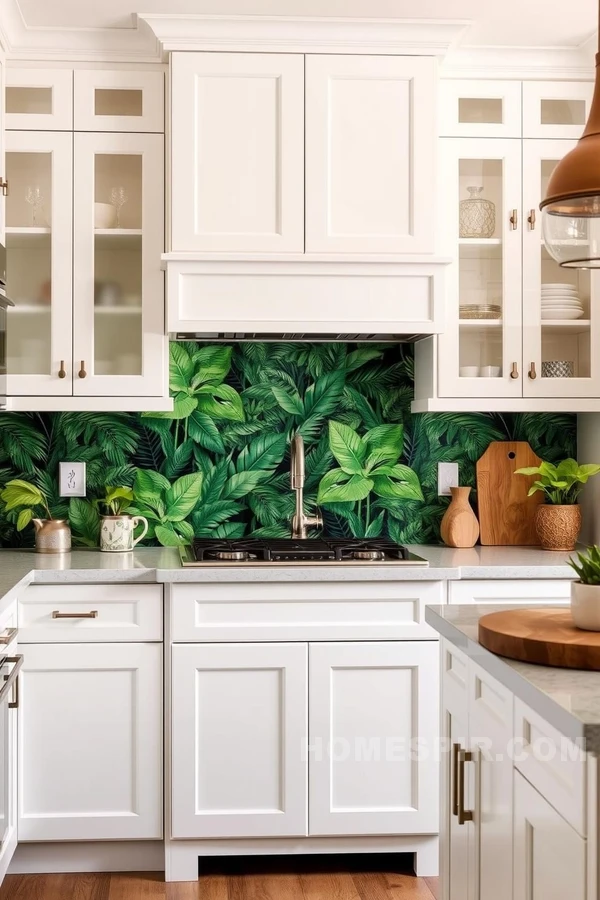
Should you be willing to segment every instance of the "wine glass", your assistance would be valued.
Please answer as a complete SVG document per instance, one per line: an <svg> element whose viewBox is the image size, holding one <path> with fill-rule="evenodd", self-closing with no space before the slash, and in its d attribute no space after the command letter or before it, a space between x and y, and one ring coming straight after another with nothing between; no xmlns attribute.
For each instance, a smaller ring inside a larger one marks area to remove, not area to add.
<svg viewBox="0 0 600 900"><path fill-rule="evenodd" d="M30 205L32 209L32 225L36 227L39 223L39 213L44 201L44 196L39 186L28 186L26 190L25 199L26 203Z"/></svg>
<svg viewBox="0 0 600 900"><path fill-rule="evenodd" d="M116 227L120 228L120 215L123 205L128 201L128 197L126 189L123 186L111 187L111 203L116 209Z"/></svg>

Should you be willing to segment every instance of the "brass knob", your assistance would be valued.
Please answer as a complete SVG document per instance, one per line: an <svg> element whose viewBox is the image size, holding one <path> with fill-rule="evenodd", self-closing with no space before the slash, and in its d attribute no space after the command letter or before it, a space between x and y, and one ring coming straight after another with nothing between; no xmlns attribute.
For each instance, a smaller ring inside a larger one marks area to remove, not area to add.
<svg viewBox="0 0 600 900"><path fill-rule="evenodd" d="M58 373L58 377L63 380L66 376L65 364L64 360L61 360L60 368Z"/></svg>
<svg viewBox="0 0 600 900"><path fill-rule="evenodd" d="M518 368L518 364L515 362L513 362L512 367L510 374L511 379L517 379L519 376Z"/></svg>
<svg viewBox="0 0 600 900"><path fill-rule="evenodd" d="M81 367L78 373L78 377L81 378L85 378L87 374L86 370L85 369L85 362L83 359L81 362Z"/></svg>
<svg viewBox="0 0 600 900"><path fill-rule="evenodd" d="M8 180L4 180L0 175L0 192L1 190L3 196L8 196L9 184Z"/></svg>
<svg viewBox="0 0 600 900"><path fill-rule="evenodd" d="M536 210L533 208L531 208L528 217L529 228L532 232L535 228L536 224Z"/></svg>
<svg viewBox="0 0 600 900"><path fill-rule="evenodd" d="M531 380L535 380L537 376L535 362L531 362L530 367L528 374L528 375Z"/></svg>
<svg viewBox="0 0 600 900"><path fill-rule="evenodd" d="M509 218L510 223L511 227L511 230L516 230L518 226L518 211L516 208L511 210L511 214Z"/></svg>

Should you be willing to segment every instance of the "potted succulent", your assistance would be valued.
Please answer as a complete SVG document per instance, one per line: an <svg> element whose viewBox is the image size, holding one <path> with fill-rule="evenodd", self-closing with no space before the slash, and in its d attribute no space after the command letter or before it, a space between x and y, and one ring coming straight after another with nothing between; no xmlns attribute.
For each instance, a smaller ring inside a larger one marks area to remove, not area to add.
<svg viewBox="0 0 600 900"><path fill-rule="evenodd" d="M600 549L597 545L587 549L586 554L578 553L578 562L573 559L568 561L578 576L578 580L573 582L571 588L571 608L573 623L580 629L591 631L600 631Z"/></svg>
<svg viewBox="0 0 600 900"><path fill-rule="evenodd" d="M130 551L145 535L148 529L148 523L145 517L139 516L131 516L126 512L133 502L133 490L127 487L117 486L107 486L105 496L94 500L94 505L101 515L100 530L100 547L101 551L117 552ZM136 526L140 523L144 524L143 533L135 540L134 533Z"/></svg>
<svg viewBox="0 0 600 900"><path fill-rule="evenodd" d="M36 551L42 553L60 553L71 549L71 532L67 519L53 519L49 506L47 496L35 485L20 479L15 479L6 483L0 495L6 511L15 510L21 507L18 514L16 526L19 532L32 522L35 528ZM43 517L38 516L41 509Z"/></svg>
<svg viewBox="0 0 600 900"><path fill-rule="evenodd" d="M600 464L579 465L574 459L566 459L556 465L543 461L539 467L528 467L516 470L515 474L538 477L529 490L528 497L540 490L545 494L545 504L539 506L536 515L536 530L543 549L559 551L569 551L574 549L581 529L581 511L577 501L580 492L589 478L600 472Z"/></svg>

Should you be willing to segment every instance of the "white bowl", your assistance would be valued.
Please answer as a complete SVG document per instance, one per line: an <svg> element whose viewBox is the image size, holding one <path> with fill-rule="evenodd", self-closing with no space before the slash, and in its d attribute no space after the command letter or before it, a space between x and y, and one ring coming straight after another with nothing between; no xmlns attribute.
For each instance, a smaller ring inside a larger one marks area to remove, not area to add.
<svg viewBox="0 0 600 900"><path fill-rule="evenodd" d="M557 308L552 310L542 310L541 315L542 319L566 320L571 319L579 319L583 314L583 310L579 310L567 308Z"/></svg>
<svg viewBox="0 0 600 900"><path fill-rule="evenodd" d="M97 229L103 229L114 228L116 225L116 207L111 204L106 203L94 202L94 227Z"/></svg>
<svg viewBox="0 0 600 900"><path fill-rule="evenodd" d="M578 290L575 286L569 283L542 283L542 289L565 289Z"/></svg>
<svg viewBox="0 0 600 900"><path fill-rule="evenodd" d="M501 373L501 368L498 366L484 366L479 368L479 373L480 377L499 377Z"/></svg>
<svg viewBox="0 0 600 900"><path fill-rule="evenodd" d="M459 373L460 377L478 377L480 373L480 370L478 366L464 366L459 368Z"/></svg>

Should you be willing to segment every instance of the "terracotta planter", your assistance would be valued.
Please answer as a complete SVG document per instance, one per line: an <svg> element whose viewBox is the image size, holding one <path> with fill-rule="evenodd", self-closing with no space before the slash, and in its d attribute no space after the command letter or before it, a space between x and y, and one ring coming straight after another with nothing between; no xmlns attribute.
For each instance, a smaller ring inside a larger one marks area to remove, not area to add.
<svg viewBox="0 0 600 900"><path fill-rule="evenodd" d="M447 546L458 548L470 548L474 546L479 536L479 524L474 512L469 503L468 499L471 489L470 487L451 487L452 500L441 522L441 538Z"/></svg>
<svg viewBox="0 0 600 900"><path fill-rule="evenodd" d="M600 585L592 585L584 584L580 581L572 582L571 589L571 609L573 624L578 628L590 631L600 632Z"/></svg>
<svg viewBox="0 0 600 900"><path fill-rule="evenodd" d="M555 551L570 551L574 549L581 529L581 509L577 504L569 505L555 505L545 504L539 506L536 515L536 531L543 549Z"/></svg>

